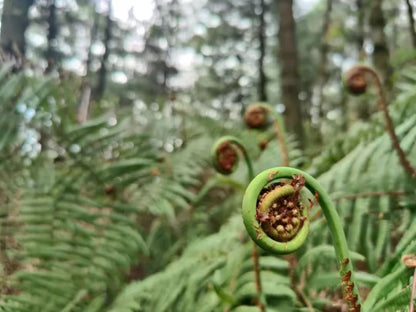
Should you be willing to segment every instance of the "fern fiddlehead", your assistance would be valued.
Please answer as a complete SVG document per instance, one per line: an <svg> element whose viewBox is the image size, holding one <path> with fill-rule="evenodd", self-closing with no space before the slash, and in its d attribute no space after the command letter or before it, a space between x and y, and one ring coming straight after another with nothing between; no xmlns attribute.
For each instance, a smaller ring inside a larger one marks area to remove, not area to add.
<svg viewBox="0 0 416 312"><path fill-rule="evenodd" d="M382 112L385 120L385 125L393 147L396 151L401 165L410 176L415 177L416 175L416 169L411 165L399 143L399 140L395 131L392 120L387 108L387 101L383 91L382 84L376 72L371 67L364 65L355 65L345 73L345 82L348 89L352 94L359 95L365 93L367 89L367 82L366 77L367 75L371 77L377 89L377 96L378 98L377 103L379 108Z"/></svg>
<svg viewBox="0 0 416 312"><path fill-rule="evenodd" d="M273 112L271 107L265 103L260 102L249 105L244 115L244 121L248 128L255 129L263 128L269 124L269 119L272 120L275 130L276 136L278 140L281 152L282 162L284 166L289 166L289 158L285 140L286 135L283 121L282 117L278 114ZM268 145L263 142L261 144Z"/></svg>
<svg viewBox="0 0 416 312"><path fill-rule="evenodd" d="M300 248L305 241L309 232L308 205L301 193L301 189L305 186L317 199L324 213L331 232L341 276L346 287L344 288L345 298L350 303L351 311L360 311L357 292L355 288L353 269L345 236L339 217L329 196L314 178L301 170L288 167L278 167L263 171L253 179L247 188L244 196L242 210L244 222L247 230L254 242L264 249L276 254L288 254Z"/></svg>
<svg viewBox="0 0 416 312"><path fill-rule="evenodd" d="M246 149L241 141L235 137L231 136L224 136L217 140L214 144L211 152L211 156L213 165L217 171L223 174L227 175L233 173L237 167L239 161L238 150L240 150L244 157L247 166L248 172L249 180L253 180L254 174L251 159L247 153Z"/></svg>
<svg viewBox="0 0 416 312"><path fill-rule="evenodd" d="M231 136L223 136L214 143L211 154L213 164L217 171L223 174L231 174L236 170L239 161L238 150L240 150L244 157L247 166L249 182L254 178L254 173L251 160L243 143L235 137ZM259 259L257 248L257 246L253 243L252 254L256 289L258 297L256 303L261 312L265 312L265 299L262 293Z"/></svg>

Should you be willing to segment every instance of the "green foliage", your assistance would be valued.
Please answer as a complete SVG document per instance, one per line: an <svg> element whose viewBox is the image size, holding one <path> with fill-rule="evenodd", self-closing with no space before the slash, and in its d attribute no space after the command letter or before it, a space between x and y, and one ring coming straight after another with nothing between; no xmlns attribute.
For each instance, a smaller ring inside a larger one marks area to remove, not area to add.
<svg viewBox="0 0 416 312"><path fill-rule="evenodd" d="M258 311L252 247L240 216L242 193L246 186L247 171L242 165L227 178L215 175L211 166L209 151L215 138L225 133L238 135L254 159L253 167L255 172L280 163L278 143L273 139L263 152L258 147L260 135L254 131L242 130L241 124L232 124L227 130L220 121L203 116L185 105L184 111L174 117L157 118L147 111L122 110L106 113L81 125L75 123L69 109L77 106L70 87L44 79L31 80L22 73L12 75L6 67L0 74L0 96L3 100L1 126L6 131L0 132L1 152L1 222L0 261L2 269L0 311L181 311ZM359 131L353 128L343 139L343 144L338 140L313 161L308 171L320 174L319 181L335 201L346 233L352 261L359 269L355 277L360 288L369 292L363 306L366 311L401 311L409 305L411 273L400 261L401 256L416 251L415 183L401 167L387 135L381 131L381 117L377 113L368 125ZM319 217L312 222L308 242L295 254L298 261L296 269L292 272L286 259L260 252L261 300L269 311L305 311L309 305L318 312L341 296L339 274L335 267L335 255L327 228ZM416 75L413 70L407 70L401 86L400 96L390 108L402 146L412 164L416 164L416 111L413 104L416 94L413 87ZM305 157L289 137L288 144L292 164L305 164ZM40 149L24 149L33 136ZM145 116L150 122L141 124L139 116ZM288 272L300 283L293 284ZM314 206L312 216L320 209ZM335 151L336 157L327 156Z"/></svg>

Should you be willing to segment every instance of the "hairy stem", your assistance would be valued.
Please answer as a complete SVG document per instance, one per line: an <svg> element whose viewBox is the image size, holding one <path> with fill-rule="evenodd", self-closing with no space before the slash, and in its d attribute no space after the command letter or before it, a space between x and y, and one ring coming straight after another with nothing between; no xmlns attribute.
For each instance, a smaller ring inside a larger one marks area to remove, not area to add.
<svg viewBox="0 0 416 312"><path fill-rule="evenodd" d="M395 149L398 155L399 159L401 165L404 169L410 176L415 177L416 175L416 169L412 167L403 150L400 146L398 138L395 132L394 126L390 115L387 108L387 102L380 79L375 71L371 67L363 65L356 65L350 70L355 72L353 73L369 74L372 78L374 82L377 89L377 93L378 101L377 103L379 108L382 112L385 120L386 129L388 133L392 143L393 148Z"/></svg>

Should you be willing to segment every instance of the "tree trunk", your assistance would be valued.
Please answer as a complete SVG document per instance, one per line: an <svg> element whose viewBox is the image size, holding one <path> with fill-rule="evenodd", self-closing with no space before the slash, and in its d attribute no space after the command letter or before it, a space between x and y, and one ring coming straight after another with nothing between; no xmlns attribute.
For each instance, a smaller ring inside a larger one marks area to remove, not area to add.
<svg viewBox="0 0 416 312"><path fill-rule="evenodd" d="M280 74L282 101L286 108L285 113L285 118L287 129L296 134L297 137L302 143L303 137L302 112L299 97L298 98L300 81L298 73L298 61L296 40L295 31L295 22L292 8L293 0L278 0L277 2L279 17L279 50Z"/></svg>
<svg viewBox="0 0 416 312"><path fill-rule="evenodd" d="M29 23L28 16L28 10L35 0L5 0L3 3L3 11L1 23L1 30L0 41L3 52L6 57L15 59L20 65L22 65L25 55L26 48L25 33Z"/></svg>
<svg viewBox="0 0 416 312"><path fill-rule="evenodd" d="M56 5L55 0L49 0L48 7L49 14L48 19L48 23L47 46L46 55L47 64L47 68L45 69L45 73L50 73L53 69L56 63L56 50L55 48L56 44L55 40L56 40L58 30L57 26L56 15Z"/></svg>
<svg viewBox="0 0 416 312"><path fill-rule="evenodd" d="M90 35L90 41L87 58L85 64L86 73L82 80L81 93L80 101L77 112L77 121L81 124L88 120L88 114L90 106L91 90L90 78L91 74L91 65L93 56L92 49L93 44L97 36L98 26L99 20L99 16L94 5L93 6L93 11L94 19L93 24L91 28Z"/></svg>
<svg viewBox="0 0 416 312"><path fill-rule="evenodd" d="M413 14L413 8L410 2L410 0L406 0L407 9L409 21L409 26L410 34L413 46L413 48L416 48L416 35L415 22Z"/></svg>
<svg viewBox="0 0 416 312"><path fill-rule="evenodd" d="M374 46L374 50L372 56L373 63L378 73L381 77L383 84L387 91L390 89L391 83L390 85L391 68L389 62L389 51L384 30L386 23L383 15L382 6L382 0L373 0L372 3L370 18L371 38Z"/></svg>
<svg viewBox="0 0 416 312"><path fill-rule="evenodd" d="M360 61L363 61L365 59L364 40L364 22L365 12L363 2L363 0L356 0L357 16L357 34L356 39L359 58Z"/></svg>
<svg viewBox="0 0 416 312"><path fill-rule="evenodd" d="M327 0L325 13L323 21L321 39L320 53L319 74L319 96L318 100L319 110L319 119L322 120L324 116L324 111L323 107L324 99L324 87L328 79L327 66L327 56L329 49L329 45L327 41L327 34L329 29L330 21L330 17L332 9L332 0Z"/></svg>
<svg viewBox="0 0 416 312"><path fill-rule="evenodd" d="M259 78L258 85L258 99L263 102L267 102L268 98L267 97L267 78L264 69L264 61L266 53L265 22L265 13L266 9L265 0L260 0L260 7L259 20L258 31L259 49L260 54L258 62L258 71L259 75L258 80Z"/></svg>
<svg viewBox="0 0 416 312"><path fill-rule="evenodd" d="M111 34L112 22L111 18L112 12L112 0L108 0L108 10L106 22L106 26L104 36L104 40L103 44L104 44L105 51L102 58L101 63L100 69L98 75L98 81L95 92L94 97L97 100L101 99L101 98L104 93L106 87L107 69L107 64L110 52L109 46L111 39Z"/></svg>

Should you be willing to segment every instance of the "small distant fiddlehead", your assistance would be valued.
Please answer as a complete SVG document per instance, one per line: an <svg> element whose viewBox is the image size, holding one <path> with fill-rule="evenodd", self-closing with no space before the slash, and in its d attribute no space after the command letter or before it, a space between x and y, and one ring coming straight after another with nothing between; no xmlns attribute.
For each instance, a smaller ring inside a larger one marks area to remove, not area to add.
<svg viewBox="0 0 416 312"><path fill-rule="evenodd" d="M245 227L253 241L267 251L278 254L287 254L295 251L302 246L306 239L309 231L309 224L308 211L312 203L305 199L300 190L304 187L314 194L324 213L331 232L341 276L345 282L346 299L350 304L351 311L360 311L357 292L354 288L355 284L352 264L345 259L350 259L346 240L340 220L335 208L328 195L313 177L300 170L288 167L278 167L264 171L255 177L248 186L244 196L242 210Z"/></svg>
<svg viewBox="0 0 416 312"><path fill-rule="evenodd" d="M217 140L214 144L211 153L212 160L213 164L217 171L221 173L226 175L230 174L234 172L238 165L239 159L238 150L240 150L243 155L248 169L249 179L251 180L254 176L251 160L243 144L240 140L235 137L231 136L224 136Z"/></svg>
<svg viewBox="0 0 416 312"><path fill-rule="evenodd" d="M269 108L266 104L262 103L256 103L249 106L248 106L244 115L244 120L247 127L256 129L265 127L268 123L268 117L270 109Z"/></svg>
<svg viewBox="0 0 416 312"><path fill-rule="evenodd" d="M392 120L387 108L387 101L385 97L380 79L375 71L371 67L364 65L355 65L345 73L345 82L348 89L352 94L359 95L365 93L367 89L367 76L371 77L377 89L378 105L384 116L386 128L392 143L393 148L395 149L398 155L401 165L410 176L415 177L416 175L416 169L411 165L404 152L400 146L398 138L396 134Z"/></svg>
<svg viewBox="0 0 416 312"><path fill-rule="evenodd" d="M273 124L275 131L280 147L281 152L282 162L284 166L289 166L289 158L285 140L285 131L284 124L282 118L279 114L273 112L270 106L266 103L258 102L259 103L254 103L248 106L244 115L244 121L248 128L253 129L258 129L265 128L269 124ZM259 146L262 150L268 145L268 141L264 139L260 141Z"/></svg>

